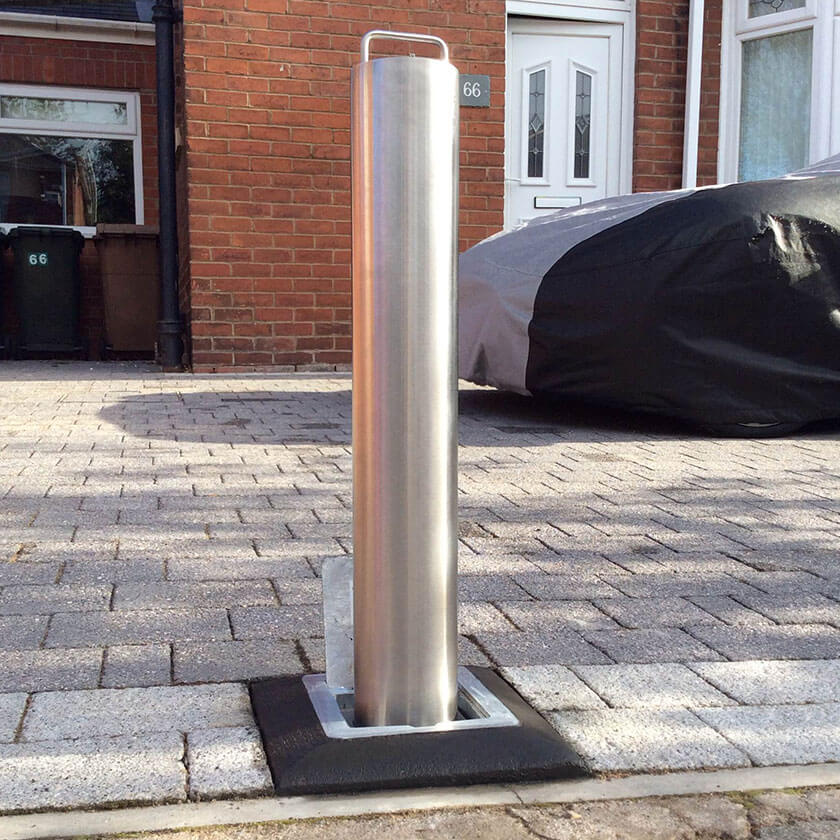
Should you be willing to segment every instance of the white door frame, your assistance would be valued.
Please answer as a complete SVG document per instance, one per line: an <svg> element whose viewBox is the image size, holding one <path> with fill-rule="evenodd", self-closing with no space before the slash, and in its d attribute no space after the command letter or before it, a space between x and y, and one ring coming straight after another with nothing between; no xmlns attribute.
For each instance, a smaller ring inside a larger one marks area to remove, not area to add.
<svg viewBox="0 0 840 840"><path fill-rule="evenodd" d="M531 17L552 20L621 24L622 37L622 75L619 152L617 157L619 169L618 182L620 195L632 192L633 158L633 129L635 78L636 0L506 0L507 16ZM509 92L506 92L506 126L508 122ZM507 203L508 187L506 182L505 199ZM505 155L510 154L506 144ZM505 172L510 171L506 161ZM506 24L506 37L510 27ZM510 48L506 43L506 54Z"/></svg>

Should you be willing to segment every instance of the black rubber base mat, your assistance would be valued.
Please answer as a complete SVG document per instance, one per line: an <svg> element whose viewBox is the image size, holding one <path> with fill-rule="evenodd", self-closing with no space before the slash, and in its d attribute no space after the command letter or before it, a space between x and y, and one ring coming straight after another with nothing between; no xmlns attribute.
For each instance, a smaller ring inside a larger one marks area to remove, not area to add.
<svg viewBox="0 0 840 840"><path fill-rule="evenodd" d="M250 687L253 710L262 736L276 792L283 795L349 792L367 790L557 779L588 775L581 760L543 718L528 706L514 689L489 668L468 669L518 717L519 726L377 736L368 738L334 739L326 737L299 675L254 681Z"/></svg>

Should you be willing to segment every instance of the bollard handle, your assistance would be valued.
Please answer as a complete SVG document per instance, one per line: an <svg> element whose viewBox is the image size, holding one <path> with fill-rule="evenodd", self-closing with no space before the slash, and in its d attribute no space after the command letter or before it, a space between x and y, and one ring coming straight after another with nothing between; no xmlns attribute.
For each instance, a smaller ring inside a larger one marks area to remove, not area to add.
<svg viewBox="0 0 840 840"><path fill-rule="evenodd" d="M369 45L371 40L378 39L386 39L412 41L417 41L436 44L441 50L441 60L448 62L449 58L448 48L445 42L440 38L436 36L422 34L398 32L383 30L372 30L364 35L361 42L361 57L363 62L369 61Z"/></svg>

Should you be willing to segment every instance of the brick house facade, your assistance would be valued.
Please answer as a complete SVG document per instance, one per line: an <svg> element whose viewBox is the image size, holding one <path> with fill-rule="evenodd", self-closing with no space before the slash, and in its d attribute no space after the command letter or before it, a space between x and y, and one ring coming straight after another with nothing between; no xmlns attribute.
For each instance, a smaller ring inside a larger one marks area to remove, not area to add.
<svg viewBox="0 0 840 840"><path fill-rule="evenodd" d="M546 25L546 31L578 37L589 27L612 44L622 79L611 113L622 113L614 131L622 146L612 170L618 173L602 195L716 183L737 164L731 151L738 109L730 80L741 72L739 47L757 34L773 36L808 25L830 30L840 9L808 0L489 0L178 0L184 18L176 34L181 295L190 363L195 371L251 370L346 365L350 362L350 70L358 58L361 35L373 28L432 33L446 40L458 71L490 77L489 108L461 107L460 249L466 248L511 223L511 116L516 86L510 82L515 34L531 32L526 23ZM62 48L30 36L17 37L5 27L0 13L0 84L14 80L74 86L121 87L140 91L143 114L143 178L147 221L155 218L154 120L151 115L152 47L63 42ZM840 120L822 125L814 116L810 156L840 149ZM686 129L692 63L699 56L698 119ZM696 142L696 175L686 180L686 138L692 131ZM702 11L701 35L692 34L691 16Z"/></svg>

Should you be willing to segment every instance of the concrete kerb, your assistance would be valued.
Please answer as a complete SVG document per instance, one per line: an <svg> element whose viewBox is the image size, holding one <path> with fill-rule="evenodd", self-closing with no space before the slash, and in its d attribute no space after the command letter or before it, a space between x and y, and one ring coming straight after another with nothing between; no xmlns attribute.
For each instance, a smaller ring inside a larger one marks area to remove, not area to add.
<svg viewBox="0 0 840 840"><path fill-rule="evenodd" d="M43 840L72 836L79 837L326 818L335 818L454 808L576 803L668 796L686 796L743 791L761 791L823 787L840 785L840 763L628 776L619 778L575 780L562 782L393 791L354 795L245 799L96 811L58 812L0 817L0 836L6 840Z"/></svg>

